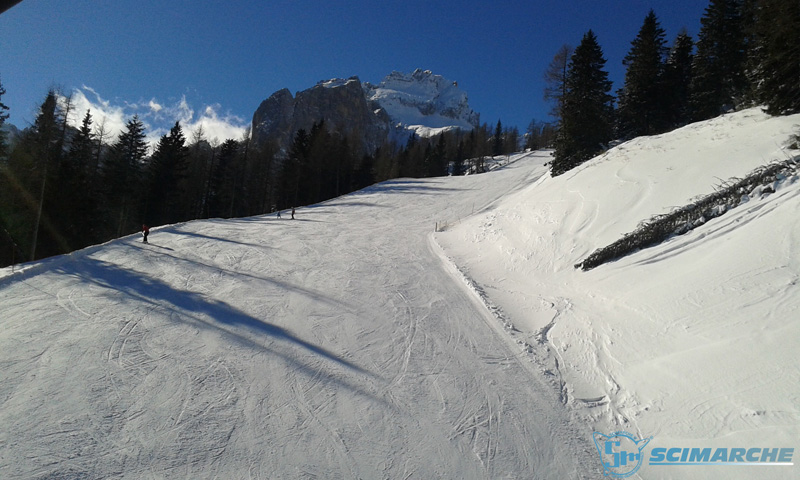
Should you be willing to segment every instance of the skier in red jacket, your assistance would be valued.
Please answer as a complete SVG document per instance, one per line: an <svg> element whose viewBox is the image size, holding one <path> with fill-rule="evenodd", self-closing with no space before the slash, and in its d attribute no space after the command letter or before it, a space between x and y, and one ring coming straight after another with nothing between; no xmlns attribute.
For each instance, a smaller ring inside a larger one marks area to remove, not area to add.
<svg viewBox="0 0 800 480"><path fill-rule="evenodd" d="M149 227L145 224L142 225L143 243L148 243L148 240L147 240L149 233Z"/></svg>

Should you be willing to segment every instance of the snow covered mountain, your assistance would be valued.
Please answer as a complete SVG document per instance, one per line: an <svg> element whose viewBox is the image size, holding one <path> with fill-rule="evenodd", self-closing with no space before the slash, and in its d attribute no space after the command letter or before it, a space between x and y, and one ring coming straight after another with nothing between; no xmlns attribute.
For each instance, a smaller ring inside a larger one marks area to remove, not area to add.
<svg viewBox="0 0 800 480"><path fill-rule="evenodd" d="M393 123L393 127L400 131L412 131L423 137L431 136L453 128L459 128L463 130L471 130L479 124L479 115L470 109L467 94L458 88L457 83L446 79L427 70L418 69L409 74L394 72L386 77L377 85L364 82L364 89L368 99L375 102L386 111Z"/></svg>
<svg viewBox="0 0 800 480"><path fill-rule="evenodd" d="M740 177L763 164L798 154L785 146L800 124L800 115L773 118L754 108L656 136L631 140L559 177L548 175L549 151L512 155L509 164L484 175L388 181L324 203L298 208L295 221L268 216L228 220L203 220L153 229L147 246L135 235L0 272L0 478L603 478L603 466L593 443L593 433L631 432L650 441L642 452L647 459L655 448L741 449L794 447L800 435L800 374L795 356L800 349L800 221L800 178L793 174L758 192L743 192L741 205L689 232L587 272L573 268L584 256L635 228L639 222L709 192L725 179ZM798 465L644 466L639 478L797 479Z"/></svg>
<svg viewBox="0 0 800 480"><path fill-rule="evenodd" d="M323 118L329 129L350 133L356 132L361 136L363 144L368 151L372 151L388 139L404 143L411 134L426 137L456 128L470 130L479 124L479 115L470 109L466 93L459 89L455 83L431 72L418 69L410 74L395 72L389 75L377 86L369 83L362 84L358 77L322 81L313 87L299 92L294 97L287 88L276 92L262 102L254 114L252 124L253 139L259 145L273 140L284 152L298 129L309 129Z"/></svg>

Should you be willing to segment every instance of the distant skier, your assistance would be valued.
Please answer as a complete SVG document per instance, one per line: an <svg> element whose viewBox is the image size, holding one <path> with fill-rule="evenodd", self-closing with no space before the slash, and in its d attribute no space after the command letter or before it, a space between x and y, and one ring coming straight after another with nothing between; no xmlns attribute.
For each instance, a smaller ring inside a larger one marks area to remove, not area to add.
<svg viewBox="0 0 800 480"><path fill-rule="evenodd" d="M147 240L149 233L149 227L145 224L143 224L142 229L143 239L143 243L148 243L148 240Z"/></svg>
<svg viewBox="0 0 800 480"><path fill-rule="evenodd" d="M281 218L281 212L279 209L277 212L277 218Z"/></svg>
<svg viewBox="0 0 800 480"><path fill-rule="evenodd" d="M291 214L291 219L295 219L295 207L292 207Z"/></svg>

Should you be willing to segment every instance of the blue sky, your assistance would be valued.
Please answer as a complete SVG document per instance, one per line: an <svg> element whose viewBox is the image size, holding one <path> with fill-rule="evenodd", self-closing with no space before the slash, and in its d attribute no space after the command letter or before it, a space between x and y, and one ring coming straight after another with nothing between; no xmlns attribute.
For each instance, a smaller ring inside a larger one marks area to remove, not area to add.
<svg viewBox="0 0 800 480"><path fill-rule="evenodd" d="M276 1L102 0L25 0L0 16L0 80L7 91L1 100L10 107L10 122L22 128L31 123L49 88L56 86L68 93L79 91L92 108L115 112L118 120L139 112L154 133L163 133L176 118L191 127L206 118L205 129L229 133L223 128L247 126L260 102L282 87L294 92L311 87L320 80L357 75L361 80L375 83L394 70L409 72L421 67L458 82L483 122L517 126L523 132L532 118L548 120L549 106L542 101L543 73L561 44L577 45L588 28L595 31L605 54L615 91L625 78L622 61L650 8L656 12L670 45L682 26L696 39L706 0L599 1L595 0L528 1L373 1L319 2L307 0Z"/></svg>

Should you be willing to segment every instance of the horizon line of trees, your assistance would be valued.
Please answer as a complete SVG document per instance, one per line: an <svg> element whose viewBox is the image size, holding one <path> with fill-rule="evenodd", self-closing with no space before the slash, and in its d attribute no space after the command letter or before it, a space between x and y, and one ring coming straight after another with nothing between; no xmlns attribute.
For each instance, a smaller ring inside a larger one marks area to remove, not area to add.
<svg viewBox="0 0 800 480"><path fill-rule="evenodd" d="M242 139L228 139L221 143L207 139L201 127L187 138L179 121L151 148L146 141L145 124L134 115L113 142L104 124L95 125L91 111L75 112L71 99L51 89L39 109L34 124L24 130L11 146L0 129L0 266L61 254L142 230L142 225L155 226L205 218L231 218L257 215L327 200L388 179L403 177L426 177L484 171L483 158L516 152L520 140L517 128L503 128L499 120L493 133L486 123L468 132L453 130L427 139L413 135L403 147L389 141L373 152L366 152L358 135L329 130L323 118L308 130L298 129L288 152L280 152L273 144L255 145L247 133ZM0 82L0 128L8 116L8 107L1 102L5 91ZM79 128L71 127L69 119L83 113Z"/></svg>
<svg viewBox="0 0 800 480"><path fill-rule="evenodd" d="M800 112L800 3L796 0L710 0L701 20L701 27L696 43L683 28L668 48L664 29L651 9L622 64L627 67L623 86L614 97L611 92L612 84L605 69L606 61L596 35L589 29L575 50L566 45L559 49L546 72L544 97L553 103L552 115L556 118L552 175L559 175L579 165L605 150L613 140L626 140L637 136L663 133L690 123L709 119L729 111L760 105L771 115L785 115Z"/></svg>

